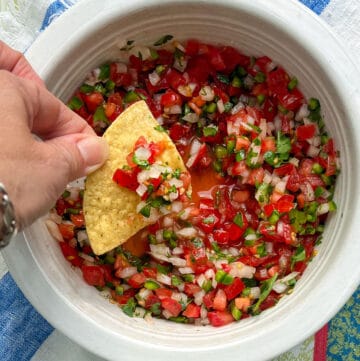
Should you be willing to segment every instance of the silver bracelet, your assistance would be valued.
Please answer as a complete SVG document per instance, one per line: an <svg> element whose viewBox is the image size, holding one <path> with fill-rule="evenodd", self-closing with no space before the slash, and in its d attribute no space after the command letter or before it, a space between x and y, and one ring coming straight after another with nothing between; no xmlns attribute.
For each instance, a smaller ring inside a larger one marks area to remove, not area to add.
<svg viewBox="0 0 360 361"><path fill-rule="evenodd" d="M17 234L17 224L13 205L9 198L8 194L3 184L0 182L0 249L8 245L13 237Z"/></svg>

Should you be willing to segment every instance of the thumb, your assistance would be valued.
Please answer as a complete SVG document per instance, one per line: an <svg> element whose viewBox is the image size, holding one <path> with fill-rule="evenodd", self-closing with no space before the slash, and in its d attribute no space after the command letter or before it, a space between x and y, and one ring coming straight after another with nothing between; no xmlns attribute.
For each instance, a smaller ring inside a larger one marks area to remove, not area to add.
<svg viewBox="0 0 360 361"><path fill-rule="evenodd" d="M103 138L90 134L76 133L78 134L71 134L58 137L45 141L45 145L50 149L53 159L53 163L62 168L55 177L59 178L59 173L63 179L57 179L57 182L61 183L65 187L67 183L78 178L86 175L96 170L104 163L108 156L109 151L107 142Z"/></svg>

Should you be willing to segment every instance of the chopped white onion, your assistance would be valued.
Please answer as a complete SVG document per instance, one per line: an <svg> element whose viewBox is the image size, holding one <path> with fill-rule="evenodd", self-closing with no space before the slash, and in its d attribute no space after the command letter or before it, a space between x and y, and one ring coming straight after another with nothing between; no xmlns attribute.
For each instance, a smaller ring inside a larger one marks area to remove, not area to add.
<svg viewBox="0 0 360 361"><path fill-rule="evenodd" d="M190 123L197 123L199 120L199 115L195 113L191 112L189 112L189 113L185 115L182 119Z"/></svg>
<svg viewBox="0 0 360 361"><path fill-rule="evenodd" d="M230 270L229 274L233 276L233 277L246 278L252 278L256 270L256 268L249 266L246 265L241 262L234 262L229 265L230 266Z"/></svg>
<svg viewBox="0 0 360 361"><path fill-rule="evenodd" d="M182 112L181 106L179 105L173 105L169 107L165 107L164 109L164 113L169 114L181 114Z"/></svg>
<svg viewBox="0 0 360 361"><path fill-rule="evenodd" d="M133 317L142 318L146 315L146 310L144 308L140 307L136 307L133 314Z"/></svg>
<svg viewBox="0 0 360 361"><path fill-rule="evenodd" d="M183 209L183 205L181 201L174 201L176 202L172 202L171 207L172 212L177 213L178 213Z"/></svg>
<svg viewBox="0 0 360 361"><path fill-rule="evenodd" d="M57 224L63 223L62 222L62 217L58 214L57 213L55 210L53 210L49 212L49 218L47 219L51 220Z"/></svg>
<svg viewBox="0 0 360 361"><path fill-rule="evenodd" d="M57 224L53 221L49 219L47 219L46 221L45 219L45 224L50 234L56 241L60 242L64 241L63 237L60 232Z"/></svg>
<svg viewBox="0 0 360 361"><path fill-rule="evenodd" d="M191 97L194 89L190 84L186 85L179 85L177 89L180 94L186 97Z"/></svg>
<svg viewBox="0 0 360 361"><path fill-rule="evenodd" d="M153 254L161 255L165 256L169 256L171 254L170 250L171 249L163 244L150 244L150 250L152 253Z"/></svg>
<svg viewBox="0 0 360 361"><path fill-rule="evenodd" d="M171 277L170 277L166 275L161 273L157 273L156 280L161 283L169 286L171 285Z"/></svg>
<svg viewBox="0 0 360 361"><path fill-rule="evenodd" d="M193 269L190 267L181 267L178 269L181 274L190 274L194 273Z"/></svg>
<svg viewBox="0 0 360 361"><path fill-rule="evenodd" d="M160 82L161 79L159 75L156 71L154 71L150 73L148 77L151 84L151 85L155 86L156 85Z"/></svg>
<svg viewBox="0 0 360 361"><path fill-rule="evenodd" d="M249 293L250 298L254 299L258 299L260 297L260 293L261 293L260 287L251 287L250 290L250 295Z"/></svg>
<svg viewBox="0 0 360 361"><path fill-rule="evenodd" d="M169 216L165 216L163 219L162 224L163 222L163 226L167 228L167 227L171 227L172 226L174 222L172 218Z"/></svg>
<svg viewBox="0 0 360 361"><path fill-rule="evenodd" d="M303 104L299 109L295 116L295 120L299 122L302 121L303 118L307 117L310 113L309 109L307 104Z"/></svg>
<svg viewBox="0 0 360 361"><path fill-rule="evenodd" d="M307 156L312 158L317 157L318 153L319 155L320 150L319 148L312 145L311 144L308 148L307 152Z"/></svg>
<svg viewBox="0 0 360 361"><path fill-rule="evenodd" d="M184 253L184 251L182 247L180 246L178 247L176 247L172 250L172 254L175 255L180 255Z"/></svg>
<svg viewBox="0 0 360 361"><path fill-rule="evenodd" d="M197 278L196 281L200 287L202 287L204 283L204 282L208 281L207 280L204 274L200 274Z"/></svg>
<svg viewBox="0 0 360 361"><path fill-rule="evenodd" d="M183 57L176 57L173 66L174 68L181 72L184 72L185 68L186 69L188 61L187 58Z"/></svg>
<svg viewBox="0 0 360 361"><path fill-rule="evenodd" d="M265 247L266 251L268 254L272 254L274 250L274 247L272 242L265 242Z"/></svg>
<svg viewBox="0 0 360 361"><path fill-rule="evenodd" d="M233 115L237 113L242 109L245 107L244 103L240 101L231 109L230 113Z"/></svg>
<svg viewBox="0 0 360 361"><path fill-rule="evenodd" d="M295 157L293 157L289 159L289 163L293 164L296 168L297 167L299 166L299 159Z"/></svg>
<svg viewBox="0 0 360 361"><path fill-rule="evenodd" d="M95 263L95 258L86 254L82 252L80 252L78 253L80 257L87 261L91 263Z"/></svg>
<svg viewBox="0 0 360 361"><path fill-rule="evenodd" d="M139 185L136 190L136 192L141 198L147 191L147 187L143 184L139 184Z"/></svg>
<svg viewBox="0 0 360 361"><path fill-rule="evenodd" d="M140 147L135 150L135 156L140 160L147 160L149 159L151 155L151 151L148 148L144 147Z"/></svg>
<svg viewBox="0 0 360 361"><path fill-rule="evenodd" d="M185 227L187 228L183 228L177 231L176 232L177 236L185 238L189 238L189 239L197 236L197 230L193 227Z"/></svg>
<svg viewBox="0 0 360 361"><path fill-rule="evenodd" d="M136 267L135 267L129 266L131 267L126 267L120 270L117 274L120 278L127 278L132 276L138 272Z"/></svg>
<svg viewBox="0 0 360 361"><path fill-rule="evenodd" d="M202 100L207 101L212 101L214 99L215 95L213 89L209 86L208 85L201 88L199 94Z"/></svg>
<svg viewBox="0 0 360 361"><path fill-rule="evenodd" d="M206 294L204 290L200 290L200 291L194 294L194 303L198 305L202 305L203 299L203 298L205 295Z"/></svg>
<svg viewBox="0 0 360 361"><path fill-rule="evenodd" d="M190 157L185 165L189 168L194 164L196 160L203 145L197 138L194 138L191 144L190 149Z"/></svg>
<svg viewBox="0 0 360 361"><path fill-rule="evenodd" d="M320 204L317 209L317 215L320 215L328 213L330 208L329 205L329 203L322 203L324 204Z"/></svg>
<svg viewBox="0 0 360 361"><path fill-rule="evenodd" d="M137 204L137 208L136 209L137 213L140 213L141 209L146 206L146 202L142 201Z"/></svg>
<svg viewBox="0 0 360 361"><path fill-rule="evenodd" d="M151 57L151 52L149 48L145 46L134 46L133 48L129 50L129 56L133 55L137 57L140 55L141 59L145 60Z"/></svg>
<svg viewBox="0 0 360 361"><path fill-rule="evenodd" d="M81 246L84 246L84 244L89 244L88 236L86 231L84 230L80 230L79 232L78 230L77 236L77 240Z"/></svg>
<svg viewBox="0 0 360 361"><path fill-rule="evenodd" d="M222 99L219 99L216 104L217 104L217 108L219 113L221 114L225 111L225 107Z"/></svg>
<svg viewBox="0 0 360 361"><path fill-rule="evenodd" d="M286 180L282 180L277 183L276 184L274 190L279 193L285 193L287 181L288 180L284 181Z"/></svg>

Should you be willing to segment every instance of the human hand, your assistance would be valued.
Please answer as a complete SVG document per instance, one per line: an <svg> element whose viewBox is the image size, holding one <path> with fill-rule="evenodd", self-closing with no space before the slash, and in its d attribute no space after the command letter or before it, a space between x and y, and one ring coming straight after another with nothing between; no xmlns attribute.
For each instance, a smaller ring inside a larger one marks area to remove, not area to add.
<svg viewBox="0 0 360 361"><path fill-rule="evenodd" d="M0 43L0 166L0 182L4 183L15 208L16 218L21 228L28 225L51 208L64 189L68 182L85 175L101 166L107 156L107 145L103 139L96 136L90 126L80 117L73 112L48 91L41 80L24 58L15 54L13 50ZM36 139L34 134L42 140Z"/></svg>

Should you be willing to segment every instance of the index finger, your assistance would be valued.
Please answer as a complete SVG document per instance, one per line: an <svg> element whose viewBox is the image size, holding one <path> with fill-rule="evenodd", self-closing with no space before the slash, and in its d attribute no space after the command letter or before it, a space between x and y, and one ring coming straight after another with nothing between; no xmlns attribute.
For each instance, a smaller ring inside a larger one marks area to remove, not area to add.
<svg viewBox="0 0 360 361"><path fill-rule="evenodd" d="M0 41L0 69L6 70L22 78L28 79L34 81L39 85L44 86L43 80L39 77L30 64L26 59L23 54L11 48L7 45L4 42Z"/></svg>

